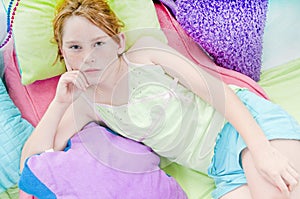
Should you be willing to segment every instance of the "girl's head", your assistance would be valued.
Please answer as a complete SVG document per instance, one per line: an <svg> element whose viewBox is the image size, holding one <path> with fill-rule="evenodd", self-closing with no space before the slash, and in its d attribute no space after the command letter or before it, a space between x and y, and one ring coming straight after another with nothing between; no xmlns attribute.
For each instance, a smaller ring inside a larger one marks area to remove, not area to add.
<svg viewBox="0 0 300 199"><path fill-rule="evenodd" d="M60 61L63 61L63 56L62 52L64 31L64 27L67 20L68 19L73 16L79 16L84 18L102 30L106 34L114 39L116 43L120 43L120 37L115 36L120 33L120 30L123 26L122 22L118 19L109 6L105 0L65 0L58 9L56 16L53 22L54 34L54 38L58 45L58 54L57 59L60 59ZM85 31L84 29L80 31Z"/></svg>

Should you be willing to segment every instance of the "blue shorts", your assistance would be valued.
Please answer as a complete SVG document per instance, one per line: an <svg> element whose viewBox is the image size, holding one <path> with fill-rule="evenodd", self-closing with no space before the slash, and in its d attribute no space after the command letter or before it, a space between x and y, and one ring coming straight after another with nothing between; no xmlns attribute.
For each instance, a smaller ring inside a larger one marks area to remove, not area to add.
<svg viewBox="0 0 300 199"><path fill-rule="evenodd" d="M246 146L242 138L230 123L226 123L222 130L218 135L211 164L208 169L208 175L214 179L216 188L212 193L213 198L217 199L229 192L247 183L246 177L242 168L241 159L241 151L246 148ZM237 91L237 94L250 111L262 129L269 140L276 139L293 139L300 140L300 126L295 119L294 119L285 111L279 106L270 102L270 101L264 99L247 90Z"/></svg>

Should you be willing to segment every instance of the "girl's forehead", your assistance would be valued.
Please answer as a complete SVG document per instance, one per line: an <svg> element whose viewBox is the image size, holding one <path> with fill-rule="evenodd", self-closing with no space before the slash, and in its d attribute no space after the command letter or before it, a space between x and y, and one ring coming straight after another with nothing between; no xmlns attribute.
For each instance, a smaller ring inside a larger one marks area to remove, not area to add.
<svg viewBox="0 0 300 199"><path fill-rule="evenodd" d="M68 18L65 21L63 29L63 38L64 40L68 39L77 38L89 38L94 37L92 38L101 37L108 37L108 36L102 29L95 25L87 19L85 17L79 16L72 16Z"/></svg>

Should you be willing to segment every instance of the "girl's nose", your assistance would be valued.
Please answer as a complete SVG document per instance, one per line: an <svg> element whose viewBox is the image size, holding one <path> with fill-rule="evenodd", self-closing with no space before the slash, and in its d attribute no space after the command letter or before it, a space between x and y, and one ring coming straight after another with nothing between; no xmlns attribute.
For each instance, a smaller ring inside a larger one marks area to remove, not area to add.
<svg viewBox="0 0 300 199"><path fill-rule="evenodd" d="M95 56L93 52L94 52L94 50L90 50L90 51L86 53L84 58L84 62L87 64L95 63L96 59L95 60Z"/></svg>

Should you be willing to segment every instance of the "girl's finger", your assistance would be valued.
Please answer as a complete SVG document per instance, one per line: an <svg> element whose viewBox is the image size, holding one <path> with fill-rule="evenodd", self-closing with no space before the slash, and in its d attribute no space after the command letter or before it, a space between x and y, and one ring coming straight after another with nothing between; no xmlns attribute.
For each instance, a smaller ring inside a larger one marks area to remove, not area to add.
<svg viewBox="0 0 300 199"><path fill-rule="evenodd" d="M81 72L80 71L80 76L86 87L90 86L89 85L88 81L85 75Z"/></svg>
<svg viewBox="0 0 300 199"><path fill-rule="evenodd" d="M89 85L86 78L82 72L79 72L78 74L78 78L80 81L80 82L85 89L89 86Z"/></svg>
<svg viewBox="0 0 300 199"><path fill-rule="evenodd" d="M297 184L299 182L293 177L295 176L293 176L287 171L286 171L282 173L282 178L283 178L285 182L288 187L289 191L292 191Z"/></svg>
<svg viewBox="0 0 300 199"><path fill-rule="evenodd" d="M80 71L70 71L72 72L68 72L68 73L64 78L65 82L67 83L71 83L76 87L79 89L84 90L88 87L86 85L85 79L81 73Z"/></svg>
<svg viewBox="0 0 300 199"><path fill-rule="evenodd" d="M274 180L274 181L276 185L279 189L285 196L289 197L290 192L289 191L288 187L281 176L279 176L275 179Z"/></svg>

